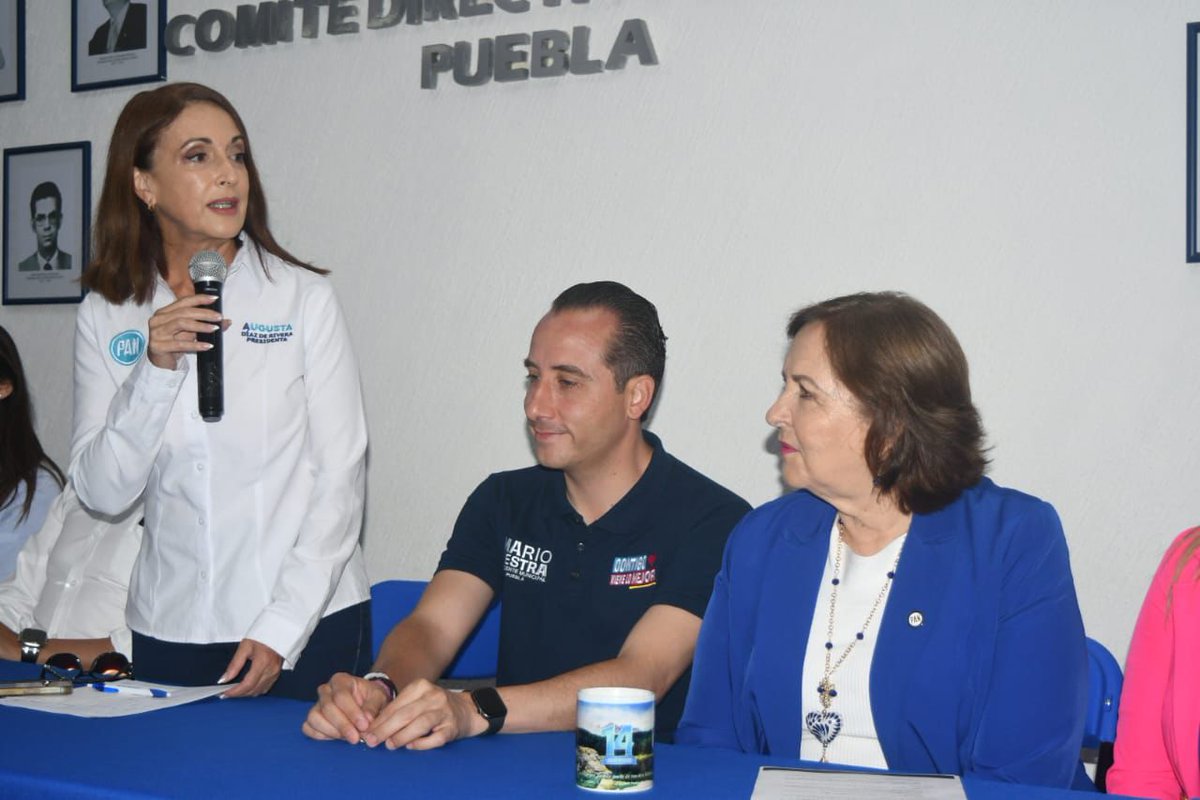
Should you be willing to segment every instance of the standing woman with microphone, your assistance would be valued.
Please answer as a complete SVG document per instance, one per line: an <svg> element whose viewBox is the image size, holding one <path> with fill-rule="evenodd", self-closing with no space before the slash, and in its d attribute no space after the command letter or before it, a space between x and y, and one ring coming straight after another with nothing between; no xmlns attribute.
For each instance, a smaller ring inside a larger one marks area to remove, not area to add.
<svg viewBox="0 0 1200 800"><path fill-rule="evenodd" d="M131 578L127 615L137 678L187 685L235 682L225 697L270 694L312 700L317 686L337 671L364 672L370 661L369 586L358 541L363 511L367 436L358 371L346 325L325 271L297 259L279 245L268 227L266 202L244 123L224 95L198 84L176 83L136 94L122 110L113 132L94 230L94 256L82 279L90 292L78 310L75 357L75 414L69 473L83 504L100 513L117 515L141 499L145 502L145 535ZM212 336L223 337L224 414L207 422L198 406L197 353L213 353ZM214 309L212 294L197 293L188 265L227 263L221 294L226 317Z"/></svg>

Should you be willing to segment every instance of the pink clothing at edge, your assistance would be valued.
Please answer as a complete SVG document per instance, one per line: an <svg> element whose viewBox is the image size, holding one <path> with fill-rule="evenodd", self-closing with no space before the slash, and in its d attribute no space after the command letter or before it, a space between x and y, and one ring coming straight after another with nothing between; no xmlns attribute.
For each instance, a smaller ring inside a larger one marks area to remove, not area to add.
<svg viewBox="0 0 1200 800"><path fill-rule="evenodd" d="M1114 763L1107 776L1107 790L1112 793L1176 800L1200 795L1200 607L1200 550L1195 551L1176 580L1176 572L1189 535L1200 528L1184 531L1168 549L1154 577L1140 613L1130 647L1119 713Z"/></svg>

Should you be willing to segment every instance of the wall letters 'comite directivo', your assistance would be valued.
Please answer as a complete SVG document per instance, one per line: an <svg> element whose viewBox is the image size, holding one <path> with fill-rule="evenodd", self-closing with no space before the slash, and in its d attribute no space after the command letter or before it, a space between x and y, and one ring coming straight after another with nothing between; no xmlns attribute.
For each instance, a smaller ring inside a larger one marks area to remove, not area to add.
<svg viewBox="0 0 1200 800"><path fill-rule="evenodd" d="M422 89L436 89L439 75L449 73L458 85L469 86L569 75L584 75L623 69L631 55L643 65L656 65L658 60L647 24L641 19L625 19L604 59L592 57L591 27L575 25L570 31L554 29L481 38L474 44L463 41L425 45L421 49L420 76ZM298 22L300 37L313 39L324 33L330 35L358 34L361 26L357 19L361 9L350 0L280 0L236 6L236 13L212 8L198 15L182 14L171 18L166 29L166 46L171 55L190 56L198 51L217 52L233 47L242 48L293 42ZM530 0L367 0L366 28L375 30L393 27L403 22L410 26L492 14L494 10L517 13L530 10ZM545 7L560 7L565 0L541 0ZM574 5L586 4L590 0L571 0Z"/></svg>

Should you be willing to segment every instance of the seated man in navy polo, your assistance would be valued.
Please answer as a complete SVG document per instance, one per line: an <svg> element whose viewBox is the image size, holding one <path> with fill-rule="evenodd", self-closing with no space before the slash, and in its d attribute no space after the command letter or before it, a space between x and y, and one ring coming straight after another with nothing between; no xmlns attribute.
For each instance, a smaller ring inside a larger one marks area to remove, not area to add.
<svg viewBox="0 0 1200 800"><path fill-rule="evenodd" d="M415 610L388 634L372 672L363 678L338 673L323 687L302 728L309 737L423 750L480 734L574 729L577 690L593 686L625 686L652 689L658 699L657 737L668 742L682 711L696 639L728 533L749 507L743 500L668 454L655 436L641 430L665 371L665 340L654 305L619 283L578 284L562 293L536 327L525 363L528 381L524 409L539 466L492 475L473 492L461 512L437 570ZM497 596L502 602L497 688L457 693L434 684Z"/></svg>

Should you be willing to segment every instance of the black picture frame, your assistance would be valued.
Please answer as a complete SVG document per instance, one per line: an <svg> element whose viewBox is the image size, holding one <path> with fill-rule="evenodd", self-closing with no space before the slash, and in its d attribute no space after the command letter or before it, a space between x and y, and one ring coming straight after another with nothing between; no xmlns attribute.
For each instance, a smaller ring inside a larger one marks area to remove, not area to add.
<svg viewBox="0 0 1200 800"><path fill-rule="evenodd" d="M0 0L0 102L25 100L25 0Z"/></svg>
<svg viewBox="0 0 1200 800"><path fill-rule="evenodd" d="M2 259L3 305L78 303L85 295L79 278L89 257L91 206L91 144L85 141L5 149L3 153L4 176L3 187L4 226ZM39 233L53 226L55 250L45 262ZM56 190L58 194L57 210L53 194Z"/></svg>
<svg viewBox="0 0 1200 800"><path fill-rule="evenodd" d="M1186 260L1190 263L1200 263L1200 249L1198 249L1198 220L1197 216L1200 211L1197 201L1198 180L1197 171L1200 166L1197 150L1197 135L1198 93L1199 89L1197 60L1200 55L1200 21L1187 24L1187 84L1186 179L1187 190L1186 201L1187 220L1186 224L1187 246Z"/></svg>
<svg viewBox="0 0 1200 800"><path fill-rule="evenodd" d="M112 41L107 36L113 24L102 0L71 0L71 92L77 92L167 80L165 31L167 10L167 0L130 0L126 6L120 29ZM107 50L111 42L114 49Z"/></svg>

